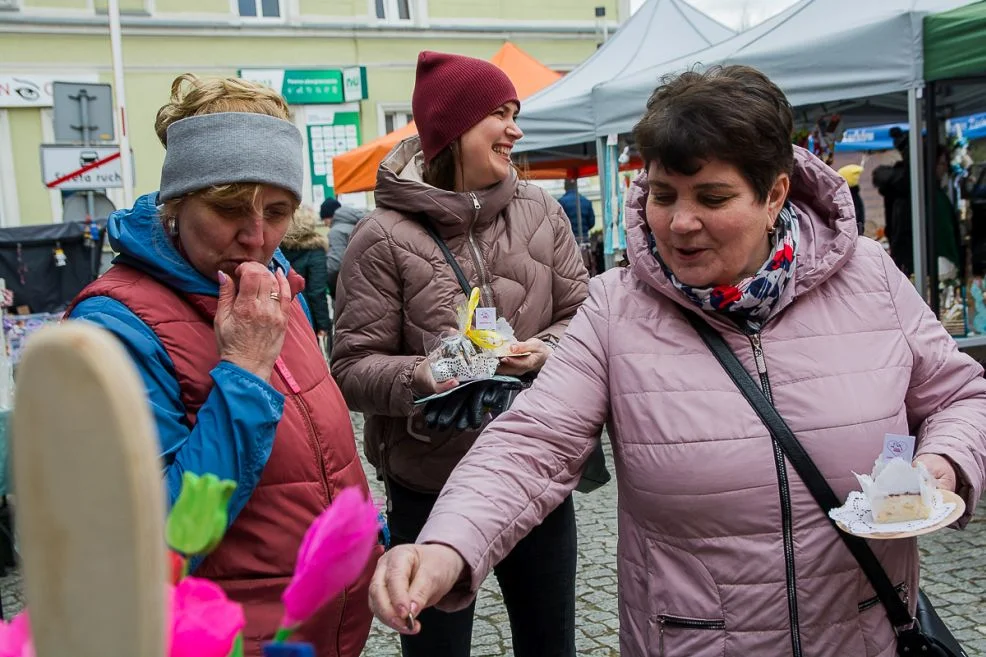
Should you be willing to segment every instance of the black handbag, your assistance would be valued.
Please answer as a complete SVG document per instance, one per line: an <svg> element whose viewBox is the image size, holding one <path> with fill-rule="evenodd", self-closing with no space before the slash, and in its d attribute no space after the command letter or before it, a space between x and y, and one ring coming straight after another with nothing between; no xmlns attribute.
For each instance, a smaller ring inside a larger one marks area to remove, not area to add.
<svg viewBox="0 0 986 657"><path fill-rule="evenodd" d="M603 486L611 480L611 475L608 470L601 440L599 440L588 459L579 482L575 490L582 493L589 493ZM453 271L467 299L468 299L472 291L472 287L448 246L425 218L420 223L439 248ZM502 410L506 409L516 396L514 393L505 404ZM529 380L526 385L530 384Z"/></svg>
<svg viewBox="0 0 986 657"><path fill-rule="evenodd" d="M869 580L886 611L897 636L896 654L903 656L969 657L937 614L927 597L919 591L915 618L911 618L907 606L897 594L888 576L865 540L841 531L833 520L833 525ZM720 334L702 318L695 313L685 311L686 317L768 429L773 439L781 448L827 517L830 510L842 506L840 501L789 427Z"/></svg>

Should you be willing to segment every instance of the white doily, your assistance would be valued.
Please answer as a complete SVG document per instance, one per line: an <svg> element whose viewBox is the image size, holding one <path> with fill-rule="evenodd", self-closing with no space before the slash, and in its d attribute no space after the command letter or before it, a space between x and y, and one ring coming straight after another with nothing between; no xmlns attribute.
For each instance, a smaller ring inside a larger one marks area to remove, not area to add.
<svg viewBox="0 0 986 657"><path fill-rule="evenodd" d="M933 497L933 503L930 517L926 519L893 523L876 523L873 518L868 498L861 491L853 491L849 495L844 505L829 512L829 516L843 525L849 533L858 535L867 534L881 534L918 531L938 524L945 520L956 508L956 504L944 502L941 493L936 491Z"/></svg>

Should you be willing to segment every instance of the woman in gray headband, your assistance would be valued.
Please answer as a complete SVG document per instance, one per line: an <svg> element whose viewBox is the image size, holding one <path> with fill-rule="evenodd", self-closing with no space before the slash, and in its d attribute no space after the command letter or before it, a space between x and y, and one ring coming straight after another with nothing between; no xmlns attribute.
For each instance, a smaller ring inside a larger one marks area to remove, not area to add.
<svg viewBox="0 0 986 657"><path fill-rule="evenodd" d="M223 540L209 555L190 560L194 575L216 580L246 612L245 655L261 655L261 643L272 638L283 613L280 597L289 580L301 541L311 522L344 487L367 488L346 406L330 374L313 332L309 310L300 293L306 282L291 270L278 248L301 198L303 179L302 140L283 98L268 88L238 79L200 80L186 73L173 82L170 102L160 109L154 126L166 152L159 191L142 196L133 208L112 214L107 227L113 247L120 254L109 271L79 294L68 316L92 321L110 330L125 344L143 378L156 421L170 502L175 503L184 473L211 474L237 483L229 508L229 524ZM366 599L368 579L376 560L375 555L362 578L345 593L346 604L328 604L293 635L314 644L319 657L357 657L366 641L371 618Z"/></svg>

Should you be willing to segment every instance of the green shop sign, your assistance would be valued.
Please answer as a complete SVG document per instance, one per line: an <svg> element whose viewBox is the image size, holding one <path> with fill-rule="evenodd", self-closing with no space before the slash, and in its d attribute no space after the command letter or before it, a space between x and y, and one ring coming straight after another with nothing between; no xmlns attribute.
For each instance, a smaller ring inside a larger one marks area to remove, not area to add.
<svg viewBox="0 0 986 657"><path fill-rule="evenodd" d="M337 104L362 100L367 98L366 67L359 66L342 69L241 69L238 73L239 77L268 86L280 92L289 104Z"/></svg>

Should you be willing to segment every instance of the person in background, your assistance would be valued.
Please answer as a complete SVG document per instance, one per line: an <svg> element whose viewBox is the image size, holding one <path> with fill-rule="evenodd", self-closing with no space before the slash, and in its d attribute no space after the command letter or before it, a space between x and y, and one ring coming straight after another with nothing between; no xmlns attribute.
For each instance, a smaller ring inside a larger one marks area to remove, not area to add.
<svg viewBox="0 0 986 657"><path fill-rule="evenodd" d="M762 73L746 66L725 66L668 78L652 95L632 135L646 166L628 193L626 219L629 265L591 279L590 294L533 386L484 431L450 477L415 545L399 545L381 558L371 586L371 606L385 624L411 635L401 611L435 605L452 611L469 604L491 567L570 495L605 423L609 424L617 473L619 534L617 553L621 657L728 657L798 655L814 657L888 657L897 654L897 633L855 558L766 427L692 324L703 321L720 334L841 499L860 487L853 472L870 472L888 433L916 436L916 456L942 488L959 494L967 507L957 526L969 523L986 482L986 383L981 366L958 348L922 298L877 242L859 238L846 183L820 159L791 143L793 111L782 91ZM867 542L914 617L918 595L919 553L915 539Z"/></svg>
<svg viewBox="0 0 986 657"><path fill-rule="evenodd" d="M321 204L320 213L322 218L330 228L328 237L329 245L329 251L327 259L327 284L330 295L335 298L337 280L344 254L349 242L350 237L356 225L365 214L363 210L340 204L334 197L329 197Z"/></svg>
<svg viewBox="0 0 986 657"><path fill-rule="evenodd" d="M302 293L310 311L314 328L320 339L327 340L331 334L331 320L329 312L327 294L326 256L328 243L326 237L317 231L318 218L313 210L302 204L293 215L290 226L281 243L281 251L295 272L305 279L305 287Z"/></svg>
<svg viewBox="0 0 986 657"><path fill-rule="evenodd" d="M452 469L470 449L484 423L488 405L474 391L500 396L499 381L472 382L455 391L456 381L435 382L426 354L440 335L458 326L456 308L467 301L463 287L481 290L482 305L508 321L519 341L501 361L498 373L532 378L543 368L586 295L587 276L562 207L540 187L519 180L509 155L522 134L515 121L520 105L515 87L501 70L483 59L426 51L419 54L412 106L419 135L398 143L380 165L375 193L377 208L357 226L344 259L338 286L336 336L331 368L352 410L365 413L366 456L384 480L388 493L389 524L394 544L413 544ZM575 657L576 526L572 496L565 494L527 537L499 556L495 571L508 613L515 657ZM452 613L431 609L414 610L413 633L401 635L403 657L469 657L474 608L468 601ZM416 399L451 390L435 423L429 423L414 405ZM442 420L446 410L464 408L476 413L461 413L464 423ZM504 492L515 487L509 476L502 481ZM452 264L461 269L461 285Z"/></svg>
<svg viewBox="0 0 986 657"><path fill-rule="evenodd" d="M565 192L558 200L570 221L573 233L579 244L587 244L589 240L589 234L595 223L594 209L590 200L578 192L578 181L574 179L565 179Z"/></svg>
<svg viewBox="0 0 986 657"><path fill-rule="evenodd" d="M894 126L890 131L896 149L902 158L892 165L877 166L873 173L873 184L884 198L886 230L892 259L908 277L914 273L913 239L910 166L909 133ZM965 263L960 251L960 231L956 214L950 199L940 184L936 184L933 215L936 255L948 263L944 268L939 266L940 274L946 270L949 276L961 276ZM943 180L948 170L947 154L942 150L936 163L935 174L936 181Z"/></svg>
<svg viewBox="0 0 986 657"><path fill-rule="evenodd" d="M839 175L847 182L852 199L855 212L855 217L859 236L863 235L865 230L865 207L860 192L859 181L863 171L863 167L856 164L842 166L838 171Z"/></svg>
<svg viewBox="0 0 986 657"><path fill-rule="evenodd" d="M909 138L907 132L895 127L889 131L895 147L902 158L891 165L879 165L872 172L872 183L884 199L885 234L888 242L890 255L897 266L906 276L912 275L914 262L913 254L909 154Z"/></svg>
<svg viewBox="0 0 986 657"><path fill-rule="evenodd" d="M237 78L203 79L184 73L173 82L170 101L158 111L154 129L166 150L159 191L140 196L133 208L114 212L108 220L107 233L117 256L108 272L80 292L67 312L69 319L88 320L110 331L124 344L143 380L156 426L169 505L178 498L184 473L211 474L237 483L229 503L229 526L222 541L193 571L196 576L216 581L245 611L244 650L246 657L260 657L263 644L273 638L283 614L282 595L295 568L296 557L308 527L343 489L356 486L368 495L368 487L357 451L349 412L322 356L301 291L304 283L278 249L301 198L304 178L302 137L282 96L267 87ZM361 579L299 627L293 637L314 644L317 657L359 657L368 636L372 617L367 606L367 588L376 554Z"/></svg>

